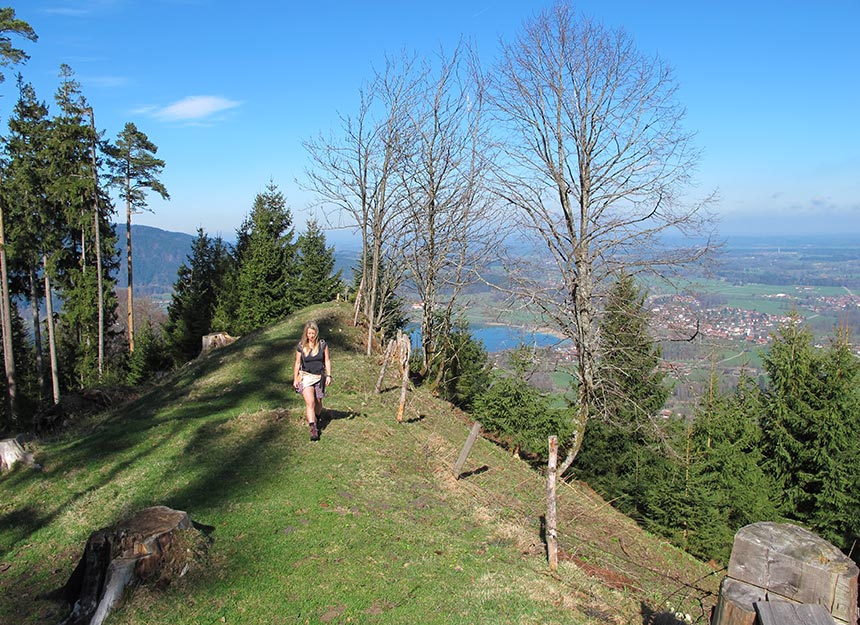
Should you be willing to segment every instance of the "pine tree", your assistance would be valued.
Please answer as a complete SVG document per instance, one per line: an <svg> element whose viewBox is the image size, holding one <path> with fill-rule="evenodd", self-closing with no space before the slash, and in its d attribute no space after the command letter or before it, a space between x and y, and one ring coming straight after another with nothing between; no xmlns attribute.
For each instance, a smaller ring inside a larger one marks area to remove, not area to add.
<svg viewBox="0 0 860 625"><path fill-rule="evenodd" d="M156 157L158 147L141 131L129 121L118 135L116 144L107 147L106 151L109 157L109 165L112 171L111 183L118 188L120 197L126 204L126 250L128 287L127 296L128 334L129 352L134 352L133 262L132 233L131 223L133 215L145 209L147 192L152 191L158 194L164 199L170 199L165 185L158 179L165 165L164 161Z"/></svg>
<svg viewBox="0 0 860 625"><path fill-rule="evenodd" d="M335 263L334 248L326 247L326 238L315 219L307 223L307 231L298 238L297 245L298 279L295 286L295 308L301 308L315 304L333 301L342 287L341 271L334 272Z"/></svg>

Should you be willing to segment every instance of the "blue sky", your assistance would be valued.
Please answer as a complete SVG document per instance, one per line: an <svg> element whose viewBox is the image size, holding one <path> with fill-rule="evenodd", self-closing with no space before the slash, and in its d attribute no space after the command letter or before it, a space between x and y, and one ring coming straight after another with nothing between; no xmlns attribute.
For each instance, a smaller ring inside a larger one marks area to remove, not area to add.
<svg viewBox="0 0 860 625"><path fill-rule="evenodd" d="M135 223L194 234L198 226L229 239L270 179L284 192L301 231L309 214L309 198L297 183L308 163L301 141L338 126L338 113L353 113L360 87L388 55L407 49L426 56L453 47L462 36L474 41L485 64L492 64L500 38L514 38L524 21L549 3L518 0L440 0L433 2L328 2L189 0L24 0L11 3L20 18L29 22L40 36L37 44L17 41L32 57L20 70L41 97L52 105L60 63L70 64L95 112L97 126L111 138L130 120L154 141L167 165L162 178L172 197L168 203L152 197L151 212L136 216ZM686 125L703 151L698 174L699 190L718 189L720 200L713 208L724 217L722 232L829 233L860 232L860 47L857 42L860 0L694 1L582 0L574 6L609 26L625 28L643 53L658 54L675 68L681 102L687 109ZM0 107L3 128L15 100L14 71L7 71Z"/></svg>

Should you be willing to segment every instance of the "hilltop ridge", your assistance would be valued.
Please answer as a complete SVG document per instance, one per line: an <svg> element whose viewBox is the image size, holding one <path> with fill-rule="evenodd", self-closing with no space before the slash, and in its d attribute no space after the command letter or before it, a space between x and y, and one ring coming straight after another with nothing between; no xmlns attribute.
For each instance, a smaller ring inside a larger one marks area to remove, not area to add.
<svg viewBox="0 0 860 625"><path fill-rule="evenodd" d="M165 588L139 587L109 623L535 623L678 623L676 612L703 624L715 600L720 575L706 565L646 533L581 484L564 484L559 491L559 544L563 551L558 573L548 572L541 534L545 483L539 472L485 439L473 448L462 479L456 480L450 471L470 426L467 416L419 388L409 395L405 424L395 422L398 399L396 371L391 371L381 394L373 394L380 359L363 355L362 330L350 327L351 307L343 303L313 306L272 327L258 331L189 364L138 399L79 425L76 430L33 445L43 474L20 468L0 477L3 491L0 530L0 623L58 622L61 608L44 595L66 582L90 532L150 505L161 504L188 511L192 518L215 528L207 562ZM332 351L335 381L329 391L321 442L309 442L300 399L289 385L295 345L305 320L316 318Z"/></svg>

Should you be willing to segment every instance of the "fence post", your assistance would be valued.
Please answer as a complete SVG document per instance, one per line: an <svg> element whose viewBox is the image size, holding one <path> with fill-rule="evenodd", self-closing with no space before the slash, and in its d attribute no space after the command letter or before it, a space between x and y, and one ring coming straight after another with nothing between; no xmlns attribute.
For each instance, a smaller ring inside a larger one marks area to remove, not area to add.
<svg viewBox="0 0 860 625"><path fill-rule="evenodd" d="M547 476L547 487L546 540L549 567L551 571L556 571L558 566L557 529L556 506L556 490L558 447L558 437L554 435L548 438L549 454Z"/></svg>
<svg viewBox="0 0 860 625"><path fill-rule="evenodd" d="M409 336L402 332L398 331L397 343L399 348L399 356L402 378L400 400L397 416L398 423L402 422L406 402L406 398L409 381L409 365L411 354L411 340Z"/></svg>
<svg viewBox="0 0 860 625"><path fill-rule="evenodd" d="M469 435L454 466L453 471L455 478L459 479L460 474L468 456L479 434L482 427L480 422L476 421L472 427Z"/></svg>

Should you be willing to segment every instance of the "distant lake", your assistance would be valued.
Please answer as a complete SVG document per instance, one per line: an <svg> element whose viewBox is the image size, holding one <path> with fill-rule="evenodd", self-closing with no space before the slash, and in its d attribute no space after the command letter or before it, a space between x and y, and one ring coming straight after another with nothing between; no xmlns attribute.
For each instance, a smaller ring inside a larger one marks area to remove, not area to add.
<svg viewBox="0 0 860 625"><path fill-rule="evenodd" d="M545 347L559 343L560 339L550 334L528 331L522 328L502 325L470 325L470 332L475 339L481 341L489 354L517 348L523 343L530 346ZM418 324L408 324L406 331L411 334L413 347L420 346L420 332Z"/></svg>

